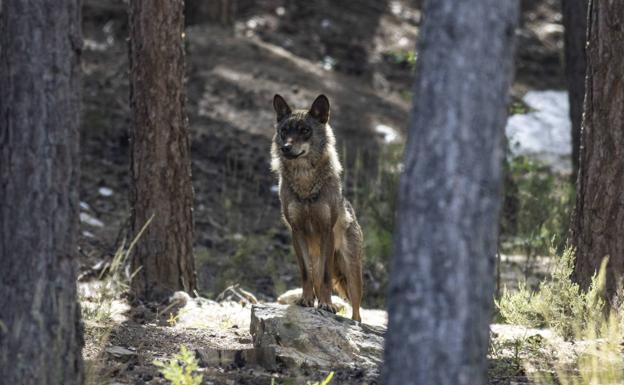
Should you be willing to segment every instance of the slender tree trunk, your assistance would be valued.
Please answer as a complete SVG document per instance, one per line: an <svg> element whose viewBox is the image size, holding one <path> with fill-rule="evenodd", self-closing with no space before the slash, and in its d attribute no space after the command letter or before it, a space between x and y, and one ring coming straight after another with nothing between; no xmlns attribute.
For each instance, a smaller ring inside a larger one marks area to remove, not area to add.
<svg viewBox="0 0 624 385"><path fill-rule="evenodd" d="M575 278L584 287L588 286L603 257L610 256L607 272L607 293L616 305L622 302L621 294L617 296L623 285L624 271L624 81L622 77L624 70L624 1L591 0L589 7L587 61L587 75L584 118L581 141L580 161L573 235L577 255L575 269Z"/></svg>
<svg viewBox="0 0 624 385"><path fill-rule="evenodd" d="M586 57L585 48L587 37L587 0L562 0L561 4L562 8L563 22L565 29L564 39L565 57L565 69L568 87L571 125L572 130L571 134L572 140L572 163L573 167L572 178L575 182L578 171L579 152L583 109L583 105L585 94L585 83Z"/></svg>
<svg viewBox="0 0 624 385"><path fill-rule="evenodd" d="M78 217L80 68L79 61L82 42L80 26L80 8L78 0L1 0L0 20L0 383L27 385L70 385L83 383L82 352L83 341L76 287Z"/></svg>
<svg viewBox="0 0 624 385"><path fill-rule="evenodd" d="M424 19L419 49L418 71L414 89L414 102L405 157L405 171L400 185L398 218L389 294L389 328L386 341L384 378L386 384L473 385L486 383L487 355L493 295L498 216L501 197L503 140L508 90L512 74L513 38L518 15L518 1L482 0L428 0L424 6Z"/></svg>
<svg viewBox="0 0 624 385"><path fill-rule="evenodd" d="M192 215L193 193L191 182L190 148L185 110L184 75L184 0L132 0L130 8L130 24L131 102L133 119L132 142L132 190L133 224L134 234L138 234L140 230L153 215L153 219L137 244L133 262L133 270L140 269L133 281L133 289L139 298L160 299L173 291L182 290L192 293L196 286L194 263L192 251L193 231L193 219Z"/></svg>

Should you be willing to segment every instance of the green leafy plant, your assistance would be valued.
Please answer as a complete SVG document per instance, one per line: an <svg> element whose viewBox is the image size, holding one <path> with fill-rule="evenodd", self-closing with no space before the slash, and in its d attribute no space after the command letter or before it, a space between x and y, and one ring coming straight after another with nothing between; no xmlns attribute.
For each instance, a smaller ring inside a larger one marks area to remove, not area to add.
<svg viewBox="0 0 624 385"><path fill-rule="evenodd" d="M607 258L603 262L601 268L593 278L589 289L584 293L577 284L571 280L574 263L574 252L573 248L567 248L561 255L557 256L551 276L541 283L538 290L534 292L521 283L518 291L514 292L509 291L505 288L500 299L496 301L496 305L503 320L508 323L523 325L529 327L550 327L565 338L569 339L577 335L579 330L585 330L592 324L600 324L599 320L604 317L605 303L603 299Z"/></svg>
<svg viewBox="0 0 624 385"><path fill-rule="evenodd" d="M310 383L308 384L313 385L325 385L329 384L332 379L334 375L334 373L333 371L329 373L325 379L320 382Z"/></svg>
<svg viewBox="0 0 624 385"><path fill-rule="evenodd" d="M521 101L513 101L508 107L508 111L510 115L521 114L526 114L535 110L533 110Z"/></svg>
<svg viewBox="0 0 624 385"><path fill-rule="evenodd" d="M417 53L412 50L407 51L397 51L391 52L384 54L387 60L392 63L412 70L415 69L417 61Z"/></svg>
<svg viewBox="0 0 624 385"><path fill-rule="evenodd" d="M525 365L530 378L533 382L539 385L619 385L624 384L624 362L622 358L622 341L624 337L624 330L622 326L622 320L620 315L613 311L607 315L603 314L599 317L593 318L582 328L576 328L574 339L578 341L583 341L583 346L586 346L575 358L571 365L559 362L555 362L553 370L547 372L536 370L529 364Z"/></svg>
<svg viewBox="0 0 624 385"><path fill-rule="evenodd" d="M532 335L530 336L524 336L511 339L498 339L493 337L490 342L488 354L490 361L490 366L488 370L488 375L491 379L502 379L526 375L525 368L527 360L542 359L546 358L542 350L544 341L540 335Z"/></svg>
<svg viewBox="0 0 624 385"><path fill-rule="evenodd" d="M181 346L180 352L174 355L168 362L158 361L153 362L156 366L160 368L159 370L168 381L173 385L200 385L204 376L196 373L199 369L198 363L193 353L188 350L185 346Z"/></svg>
<svg viewBox="0 0 624 385"><path fill-rule="evenodd" d="M523 371L533 383L541 385L616 385L624 384L624 362L622 358L622 342L624 338L624 329L622 312L608 307L604 299L608 258L604 259L588 290L584 292L569 278L573 268L574 252L568 248L558 259L551 278L541 284L539 291L531 292L524 286L516 293L506 292L497 303L498 308L506 321L529 326L549 326L568 339L574 341L577 350L570 363L569 352L564 351L556 354L562 357L549 357L546 361L536 350L524 356L514 355L511 369L504 365L497 366L495 374L518 373L517 361L522 360ZM493 339L490 356L500 356L501 343Z"/></svg>

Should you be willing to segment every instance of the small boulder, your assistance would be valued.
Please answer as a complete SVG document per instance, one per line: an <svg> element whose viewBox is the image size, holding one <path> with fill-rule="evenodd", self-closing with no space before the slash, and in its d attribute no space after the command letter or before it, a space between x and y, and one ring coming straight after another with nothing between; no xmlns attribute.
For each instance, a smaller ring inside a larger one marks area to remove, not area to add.
<svg viewBox="0 0 624 385"><path fill-rule="evenodd" d="M321 370L350 369L363 372L365 377L377 377L383 357L383 343L384 327L365 325L337 315L313 308L275 304L264 304L252 306L250 330L255 351L274 355L274 357L262 357L258 362L277 362L289 368L313 368Z"/></svg>
<svg viewBox="0 0 624 385"><path fill-rule="evenodd" d="M240 367L244 366L246 362L245 357L245 350L226 349L202 348L197 350L196 352L203 366L219 366L224 367L229 366Z"/></svg>
<svg viewBox="0 0 624 385"><path fill-rule="evenodd" d="M106 349L107 353L122 362L126 362L137 357L137 352L133 350L128 349L121 346L111 346Z"/></svg>

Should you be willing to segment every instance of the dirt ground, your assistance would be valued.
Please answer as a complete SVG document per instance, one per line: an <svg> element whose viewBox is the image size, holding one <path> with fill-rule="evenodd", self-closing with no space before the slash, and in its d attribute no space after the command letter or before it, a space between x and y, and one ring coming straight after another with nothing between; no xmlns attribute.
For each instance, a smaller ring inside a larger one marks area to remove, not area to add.
<svg viewBox="0 0 624 385"><path fill-rule="evenodd" d="M337 135L339 152L346 166L345 194L349 197L361 188L360 183L378 172L379 159L388 141L388 127L396 142L403 143L410 106L414 56L412 52L416 42L421 15L417 1L404 0L394 1L361 0L348 2L263 0L242 2L231 27L197 22L187 28L187 101L192 147L192 168L195 197L195 245L200 295L213 299L227 286L238 283L264 301L272 301L287 289L299 286L289 235L280 219L275 176L269 172L269 152L274 116L270 100L279 92L294 106L307 107L320 92L328 95L332 105L332 123ZM81 205L82 209L81 280L85 284L92 282L128 234L129 142L130 114L128 100L127 21L122 0L87 1L84 9L83 94ZM98 370L106 380L130 384L163 384L150 360L172 354L182 344L193 346L217 344L225 338L230 345L249 344L249 333L235 321L227 330L185 329L169 325L163 315L156 315L165 305L155 304L129 310L119 303L126 315L111 328L87 322L86 357L91 362L103 360ZM562 33L561 18L556 0L523 1L522 27L518 30L517 75L512 95L518 96L530 89L564 89L561 65ZM383 306L388 255L369 255L366 273L366 307ZM270 376L246 368L205 368L205 383L270 383ZM104 333L111 346L133 347L150 354L124 362L102 351L100 344ZM356 212L366 209L355 205Z"/></svg>

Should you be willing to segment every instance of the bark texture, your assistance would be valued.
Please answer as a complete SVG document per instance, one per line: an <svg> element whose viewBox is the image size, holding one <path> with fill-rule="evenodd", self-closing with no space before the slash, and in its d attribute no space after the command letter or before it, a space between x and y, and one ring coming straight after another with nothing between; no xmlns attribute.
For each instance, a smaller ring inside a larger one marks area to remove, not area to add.
<svg viewBox="0 0 624 385"><path fill-rule="evenodd" d="M389 293L389 328L386 340L384 378L386 384L469 385L486 384L487 354L492 305L498 217L501 197L503 141L508 90L511 83L514 29L517 22L518 5L517 1L481 0L430 0L425 2L414 96L405 161L405 171L400 184L398 219Z"/></svg>
<svg viewBox="0 0 624 385"><path fill-rule="evenodd" d="M82 352L83 341L76 287L78 217L80 68L79 63L82 41L79 0L1 0L0 16L0 383L27 385L70 385L83 383Z"/></svg>
<svg viewBox="0 0 624 385"><path fill-rule="evenodd" d="M561 4L562 8L563 23L565 28L564 40L565 60L565 71L568 88L570 110L572 146L572 162L573 168L572 177L575 182L578 172L578 166L583 108L585 93L586 54L585 49L587 38L587 12L588 0L562 0Z"/></svg>
<svg viewBox="0 0 624 385"><path fill-rule="evenodd" d="M603 257L610 256L607 272L607 293L616 305L623 301L616 293L622 289L624 273L624 81L622 77L624 70L624 7L623 1L591 0L589 7L587 61L587 75L584 118L581 140L581 148L576 207L573 234L577 255L575 269L575 278L584 287L588 286Z"/></svg>
<svg viewBox="0 0 624 385"><path fill-rule="evenodd" d="M153 220L138 242L133 260L133 269L141 269L133 281L133 290L138 297L148 299L160 299L173 291L182 290L192 293L196 286L194 262L192 250L193 232L193 219L192 215L193 193L191 182L190 148L185 110L184 75L184 0L132 0L130 7L130 21L131 103L133 120L132 139L132 186L131 201L133 209L133 228L135 236L153 215Z"/></svg>

